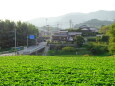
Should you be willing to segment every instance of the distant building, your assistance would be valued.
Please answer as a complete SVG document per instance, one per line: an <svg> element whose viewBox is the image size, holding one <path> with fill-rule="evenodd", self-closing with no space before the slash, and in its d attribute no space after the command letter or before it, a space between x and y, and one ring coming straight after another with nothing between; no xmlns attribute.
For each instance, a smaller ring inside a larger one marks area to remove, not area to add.
<svg viewBox="0 0 115 86"><path fill-rule="evenodd" d="M68 39L68 31L64 30L60 30L59 32L53 34L52 37L52 41L67 41Z"/></svg>
<svg viewBox="0 0 115 86"><path fill-rule="evenodd" d="M82 36L82 32L68 32L68 41L74 41L74 37L77 36Z"/></svg>
<svg viewBox="0 0 115 86"><path fill-rule="evenodd" d="M98 29L93 27L89 27L85 25L81 25L83 26L80 26L78 30L80 31L78 32L82 32L82 36L96 36L97 32L98 34Z"/></svg>
<svg viewBox="0 0 115 86"><path fill-rule="evenodd" d="M52 41L74 41L74 37L76 36L80 36L87 37L96 36L98 33L98 29L97 28L89 27L85 25L82 26L81 25L77 31L75 31L61 30L54 33L53 33L52 37Z"/></svg>
<svg viewBox="0 0 115 86"><path fill-rule="evenodd" d="M77 36L81 36L82 34L82 32L69 32L66 30L61 30L57 33L54 33L52 36L52 41L74 41L74 37Z"/></svg>

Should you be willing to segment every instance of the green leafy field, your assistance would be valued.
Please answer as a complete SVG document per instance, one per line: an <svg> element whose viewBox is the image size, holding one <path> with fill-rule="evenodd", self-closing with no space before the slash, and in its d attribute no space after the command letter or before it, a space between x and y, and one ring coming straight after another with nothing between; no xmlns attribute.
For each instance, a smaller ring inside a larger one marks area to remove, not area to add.
<svg viewBox="0 0 115 86"><path fill-rule="evenodd" d="M0 86L115 86L115 56L104 57L82 56L11 56L7 57L0 57Z"/></svg>

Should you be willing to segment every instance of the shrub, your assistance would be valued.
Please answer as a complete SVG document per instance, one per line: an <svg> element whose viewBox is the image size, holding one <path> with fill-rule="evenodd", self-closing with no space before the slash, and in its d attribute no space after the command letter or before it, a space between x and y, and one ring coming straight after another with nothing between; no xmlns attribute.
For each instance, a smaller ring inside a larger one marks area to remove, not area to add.
<svg viewBox="0 0 115 86"><path fill-rule="evenodd" d="M62 51L72 52L76 51L76 48L72 47L65 47L61 49L63 50Z"/></svg>
<svg viewBox="0 0 115 86"><path fill-rule="evenodd" d="M100 55L104 54L108 52L107 46L104 46L100 44L101 45L91 44L87 44L86 48L90 51L92 51L90 52L94 55Z"/></svg>
<svg viewBox="0 0 115 86"><path fill-rule="evenodd" d="M96 42L96 38L88 38L87 41L90 42Z"/></svg>
<svg viewBox="0 0 115 86"><path fill-rule="evenodd" d="M62 55L76 55L76 54L75 50L74 52L69 52L61 50L50 50L49 52L48 50L48 54L49 56Z"/></svg>

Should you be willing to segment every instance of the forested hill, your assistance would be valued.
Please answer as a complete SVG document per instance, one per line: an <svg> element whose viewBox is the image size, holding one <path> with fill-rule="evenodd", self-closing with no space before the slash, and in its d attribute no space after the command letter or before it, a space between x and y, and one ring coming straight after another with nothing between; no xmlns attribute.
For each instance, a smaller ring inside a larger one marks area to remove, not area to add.
<svg viewBox="0 0 115 86"><path fill-rule="evenodd" d="M55 25L59 24L59 27L64 28L68 28L70 25L70 20L71 20L73 25L74 25L85 22L92 19L96 19L104 21L113 21L115 18L115 11L107 11L102 10L98 11L89 13L70 13L62 16L54 17L47 18L47 24L54 26L57 26ZM46 25L46 18L38 18L34 19L27 21L35 25L40 27Z"/></svg>
<svg viewBox="0 0 115 86"><path fill-rule="evenodd" d="M93 19L89 20L83 23L77 24L73 27L77 28L83 25L86 25L91 27L95 27L99 28L104 25L109 25L113 23L112 21L104 21L96 19Z"/></svg>

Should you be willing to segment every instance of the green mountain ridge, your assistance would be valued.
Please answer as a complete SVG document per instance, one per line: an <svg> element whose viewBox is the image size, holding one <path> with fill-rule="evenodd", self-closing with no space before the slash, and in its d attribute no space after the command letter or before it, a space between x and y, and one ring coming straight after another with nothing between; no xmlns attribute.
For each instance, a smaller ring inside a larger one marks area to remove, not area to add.
<svg viewBox="0 0 115 86"><path fill-rule="evenodd" d="M69 28L70 26L70 20L71 20L73 25L79 24L87 21L92 19L96 19L104 21L111 21L115 20L115 11L107 11L101 10L99 11L87 13L71 13L64 15L56 17L51 17L47 18L47 23L46 22L46 18L45 17L43 18L38 18L26 21L33 24L39 27L43 26L47 24L53 26L55 26L53 27L57 26L58 23L59 25L59 27L62 28Z"/></svg>
<svg viewBox="0 0 115 86"><path fill-rule="evenodd" d="M73 27L78 28L83 25L86 25L90 27L95 27L99 28L104 25L109 25L113 23L112 21L104 21L96 19L93 19L89 20L83 23L77 24Z"/></svg>

